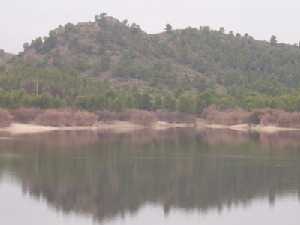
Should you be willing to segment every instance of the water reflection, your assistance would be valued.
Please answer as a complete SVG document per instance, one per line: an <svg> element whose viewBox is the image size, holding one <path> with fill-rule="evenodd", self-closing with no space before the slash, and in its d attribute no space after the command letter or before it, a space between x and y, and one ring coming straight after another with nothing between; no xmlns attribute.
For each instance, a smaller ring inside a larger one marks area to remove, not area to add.
<svg viewBox="0 0 300 225"><path fill-rule="evenodd" d="M23 191L24 196L28 195L36 199L42 199L57 210L66 214L73 213L89 216L98 221L105 221L128 214L134 214L148 205L155 205L163 208L164 215L167 216L179 209L191 213L195 210L203 215L213 209L219 212L239 206L251 205L254 200L267 198L270 205L275 203L277 199L288 194L299 195L300 185L300 134L292 133L284 133L273 135L265 135L218 131L173 130L166 132L152 132L128 134L115 134L88 132L55 133L39 135L19 137L13 140L0 141L0 174L16 178Z"/></svg>

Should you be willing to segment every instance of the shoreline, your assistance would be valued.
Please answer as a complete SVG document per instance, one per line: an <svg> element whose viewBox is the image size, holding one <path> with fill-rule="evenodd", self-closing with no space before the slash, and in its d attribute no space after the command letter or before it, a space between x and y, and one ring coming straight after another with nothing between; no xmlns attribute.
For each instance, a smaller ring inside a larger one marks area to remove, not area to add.
<svg viewBox="0 0 300 225"><path fill-rule="evenodd" d="M162 121L158 121L150 126L145 126L137 124L127 121L122 121L100 122L92 126L85 126L80 127L76 126L72 127L60 127L46 126L34 124L14 123L7 127L0 128L0 132L8 133L13 136L15 135L34 134L51 132L56 131L108 131L112 133L127 133L146 129L150 129L155 131L159 131L171 129L189 128L196 129L230 130L240 132L247 132L270 133L274 133L288 131L300 131L300 128L293 128L273 126L252 125L246 124L229 125L215 124L208 123L202 120L198 120L195 124L193 123L170 123Z"/></svg>
<svg viewBox="0 0 300 225"><path fill-rule="evenodd" d="M99 122L93 126L77 126L63 127L65 126L59 127L39 125L30 123L12 123L9 127L0 128L0 132L8 133L11 135L36 134L40 133L44 133L56 131L108 131L114 133L125 133L137 131L147 129L157 130L157 131L161 130L165 130L175 128L191 128L195 125L191 123L169 123L161 121L156 122L151 126L145 126L126 121L113 121L109 122Z"/></svg>
<svg viewBox="0 0 300 225"><path fill-rule="evenodd" d="M262 125L253 125L243 124L231 125L211 124L207 124L203 126L204 128L209 129L229 130L241 132L248 132L267 133L274 133L288 131L300 131L300 128L284 127L275 126L271 125L264 126Z"/></svg>

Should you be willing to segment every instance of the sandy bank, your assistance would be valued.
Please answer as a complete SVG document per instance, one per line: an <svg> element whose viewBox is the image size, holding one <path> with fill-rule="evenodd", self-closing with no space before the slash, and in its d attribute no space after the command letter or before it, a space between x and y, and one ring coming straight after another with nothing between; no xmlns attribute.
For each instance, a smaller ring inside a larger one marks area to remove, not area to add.
<svg viewBox="0 0 300 225"><path fill-rule="evenodd" d="M193 128L195 125L192 123L168 123L163 121L159 121L155 123L151 128L155 130L162 130L178 128Z"/></svg>
<svg viewBox="0 0 300 225"><path fill-rule="evenodd" d="M85 127L58 127L46 126L31 124L12 123L9 127L4 128L0 128L0 132L5 132L11 135L33 134L38 133L42 133L56 131L80 131L84 130L97 131L108 131L114 133L124 133L131 132L144 129L163 130L174 128L178 128L193 127L193 124L183 123L168 123L160 121L157 122L151 126L147 127L129 122L123 121L112 121L110 122L100 122L93 126Z"/></svg>
<svg viewBox="0 0 300 225"><path fill-rule="evenodd" d="M59 129L54 127L41 126L30 124L26 124L12 123L9 127L3 128L0 129L1 132L6 132L12 134L10 135L26 134L30 134L47 132Z"/></svg>
<svg viewBox="0 0 300 225"><path fill-rule="evenodd" d="M104 130L109 131L115 133L125 133L134 131L143 129L145 128L144 126L135 124L130 122L122 121L113 121L111 122L99 122L96 127L97 130Z"/></svg>
<svg viewBox="0 0 300 225"><path fill-rule="evenodd" d="M3 128L0 129L0 131L10 133L8 134L15 135L29 134L42 133L56 131L79 131L88 130L92 131L103 130L109 130L113 132L128 132L139 129L142 129L142 127L128 122L114 121L115 122L107 123L98 123L98 124L94 126L84 127L58 127L44 126L32 124L30 124L12 123L9 127Z"/></svg>
<svg viewBox="0 0 300 225"><path fill-rule="evenodd" d="M273 133L285 131L300 131L300 129L298 128L291 128L274 126L270 126L254 125L245 124L229 125L210 124L205 124L199 127L198 125L197 128L204 129L202 128L215 129L224 129L237 131L244 132L250 132L269 133Z"/></svg>
<svg viewBox="0 0 300 225"><path fill-rule="evenodd" d="M279 127L275 126L265 126L257 125L255 126L250 126L249 130L258 132L267 133L274 133L284 131L300 131L300 129L298 128ZM248 124L247 126L249 127Z"/></svg>
<svg viewBox="0 0 300 225"><path fill-rule="evenodd" d="M57 131L62 130L60 131L75 130L92 130L97 128L95 127L60 127L42 126L40 125L28 124L12 123L9 127L3 128L0 129L0 131L9 133L12 135L29 134L42 133L46 132Z"/></svg>
<svg viewBox="0 0 300 225"><path fill-rule="evenodd" d="M114 133L125 133L132 132L144 129L163 130L179 128L185 128L208 129L217 129L232 130L242 132L248 132L273 133L285 131L300 131L300 129L296 128L289 128L273 126L250 125L246 124L231 125L209 124L202 120L198 120L196 124L190 123L169 123L161 121L156 122L152 126L148 127L124 121L100 122L94 126L84 127L57 127L45 126L30 124L13 123L8 127L4 128L0 128L0 132L5 132L11 135L16 135L29 134L42 133L56 131L81 131L85 130L94 131L108 131Z"/></svg>

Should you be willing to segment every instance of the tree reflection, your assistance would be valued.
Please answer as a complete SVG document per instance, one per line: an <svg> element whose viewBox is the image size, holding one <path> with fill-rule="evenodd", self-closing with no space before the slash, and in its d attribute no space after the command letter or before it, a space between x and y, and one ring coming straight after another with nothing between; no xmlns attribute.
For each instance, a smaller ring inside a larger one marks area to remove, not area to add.
<svg viewBox="0 0 300 225"><path fill-rule="evenodd" d="M2 142L0 146L0 169L1 173L11 172L20 180L24 193L29 193L32 197L46 199L48 203L57 209L66 213L73 212L88 214L100 221L130 212L134 213L141 207L148 203L157 203L163 206L166 215L174 208L179 208L187 210L197 209L203 212L213 208L220 210L238 204L249 204L254 198L265 197L269 198L270 203L274 203L277 197L283 194L300 191L300 155L297 135L285 133L282 137L278 134L274 136L218 131L206 131L196 132L189 130L184 131L152 132L128 134L115 134L88 132L54 133L47 135L40 135L29 137L20 137L15 140Z"/></svg>

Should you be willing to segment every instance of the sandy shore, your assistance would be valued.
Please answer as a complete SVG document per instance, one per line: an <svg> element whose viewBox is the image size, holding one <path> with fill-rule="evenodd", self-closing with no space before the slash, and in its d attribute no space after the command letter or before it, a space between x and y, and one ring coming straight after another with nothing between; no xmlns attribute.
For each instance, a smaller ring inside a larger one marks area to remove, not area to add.
<svg viewBox="0 0 300 225"><path fill-rule="evenodd" d="M269 133L273 133L287 131L300 131L300 128L285 127L273 126L271 125L267 126L250 124L246 124L226 125L209 123L206 121L202 119L198 119L196 122L196 129L213 129L230 130L242 132L250 132Z"/></svg>
<svg viewBox="0 0 300 225"><path fill-rule="evenodd" d="M300 129L299 128L295 128L279 127L270 126L260 127L259 126L253 130L257 129L255 130L265 132L271 133L273 132L288 131L300 131Z"/></svg>
<svg viewBox="0 0 300 225"><path fill-rule="evenodd" d="M124 121L114 121L110 122L99 122L95 128L97 130L102 130L109 131L115 133L125 133L140 130L145 129L145 127L143 126L128 122Z"/></svg>
<svg viewBox="0 0 300 225"><path fill-rule="evenodd" d="M29 124L24 124L14 123L9 126L10 127L2 128L0 130L2 132L6 132L13 135L28 133L28 134L39 133L48 132L54 130L56 130L56 128L52 127L40 126Z"/></svg>
<svg viewBox="0 0 300 225"><path fill-rule="evenodd" d="M194 124L178 123L168 123L160 121L154 124L150 127L147 127L129 122L123 121L113 121L111 122L99 122L95 126L81 127L55 127L30 124L13 123L8 127L4 128L0 128L0 132L8 133L11 135L33 134L38 133L42 133L56 131L81 131L85 130L94 131L108 131L114 133L126 133L140 130L144 129L163 130L174 128L194 127Z"/></svg>
<svg viewBox="0 0 300 225"><path fill-rule="evenodd" d="M28 124L12 123L9 127L3 128L0 129L1 132L6 132L12 135L27 134L43 133L46 132L62 130L80 130L95 129L92 127L55 127L36 125L32 124Z"/></svg>
<svg viewBox="0 0 300 225"><path fill-rule="evenodd" d="M185 128L208 129L217 129L232 130L242 132L251 132L249 131L264 133L273 133L285 131L300 131L300 129L294 128L290 128L271 126L252 125L244 124L232 125L232 126L216 124L209 124L202 120L198 120L196 124L190 123L169 123L161 121L156 122L152 126L148 127L124 121L100 122L94 126L84 127L57 127L45 126L30 124L13 123L8 127L4 128L0 128L0 132L5 132L11 135L16 135L29 134L42 133L56 131L80 131L84 130L95 131L108 131L114 133L126 133L140 130L144 129L163 130L178 128Z"/></svg>
<svg viewBox="0 0 300 225"><path fill-rule="evenodd" d="M175 128L191 128L195 127L195 125L191 123L168 123L163 121L159 121L155 123L151 128L155 130L165 130Z"/></svg>
<svg viewBox="0 0 300 225"><path fill-rule="evenodd" d="M273 133L285 131L300 131L300 129L298 128L291 128L274 126L270 126L254 125L243 124L233 125L232 126L228 125L211 124L207 124L203 126L204 128L213 129L224 129L236 131L245 132L250 132L269 133Z"/></svg>
<svg viewBox="0 0 300 225"><path fill-rule="evenodd" d="M143 129L143 127L138 125L133 124L128 122L116 121L114 121L110 123L100 123L94 126L82 127L55 127L30 124L12 123L9 127L3 128L0 129L1 132L5 132L10 134L11 135L33 134L38 133L42 133L56 131L79 131L88 130L86 131L108 130L112 132L128 132L136 130Z"/></svg>

